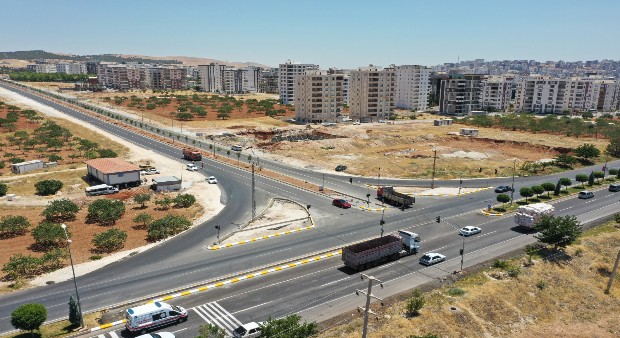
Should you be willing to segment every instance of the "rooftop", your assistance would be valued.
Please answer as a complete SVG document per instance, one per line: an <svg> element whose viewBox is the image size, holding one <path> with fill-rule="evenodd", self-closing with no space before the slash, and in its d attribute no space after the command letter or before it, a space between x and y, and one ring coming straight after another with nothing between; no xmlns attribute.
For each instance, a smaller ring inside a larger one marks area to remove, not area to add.
<svg viewBox="0 0 620 338"><path fill-rule="evenodd" d="M119 158L100 158L96 159L85 161L88 166L92 167L105 174L124 172L139 171L140 169L138 166L123 160Z"/></svg>

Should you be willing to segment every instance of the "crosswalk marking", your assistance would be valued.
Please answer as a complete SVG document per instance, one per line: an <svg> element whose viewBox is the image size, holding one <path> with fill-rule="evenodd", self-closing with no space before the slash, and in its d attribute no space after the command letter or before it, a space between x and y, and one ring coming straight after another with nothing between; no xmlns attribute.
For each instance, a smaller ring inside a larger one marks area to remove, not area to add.
<svg viewBox="0 0 620 338"><path fill-rule="evenodd" d="M119 337L116 333L115 331L110 331L109 333L112 338L119 338Z"/></svg>
<svg viewBox="0 0 620 338"><path fill-rule="evenodd" d="M101 334L96 337L100 338L105 338L105 335Z"/></svg>
<svg viewBox="0 0 620 338"><path fill-rule="evenodd" d="M197 306L190 309L195 311L202 319L208 323L215 325L223 329L228 335L232 334L233 330L242 324L241 322L219 304L216 302L209 303Z"/></svg>

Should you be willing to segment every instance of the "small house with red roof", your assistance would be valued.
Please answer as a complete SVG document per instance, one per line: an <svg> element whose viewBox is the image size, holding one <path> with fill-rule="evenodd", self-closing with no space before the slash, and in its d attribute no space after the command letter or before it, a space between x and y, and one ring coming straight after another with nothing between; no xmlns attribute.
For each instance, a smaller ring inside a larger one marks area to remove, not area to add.
<svg viewBox="0 0 620 338"><path fill-rule="evenodd" d="M141 182L140 173L140 168L136 165L123 160L119 158L99 158L85 161L89 177L97 180L103 183L120 189L140 186Z"/></svg>

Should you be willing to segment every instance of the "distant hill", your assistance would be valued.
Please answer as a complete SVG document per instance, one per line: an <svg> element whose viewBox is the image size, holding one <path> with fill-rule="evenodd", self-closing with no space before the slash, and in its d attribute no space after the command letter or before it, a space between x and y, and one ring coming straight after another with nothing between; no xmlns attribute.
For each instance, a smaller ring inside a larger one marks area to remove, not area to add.
<svg viewBox="0 0 620 338"><path fill-rule="evenodd" d="M88 55L78 55L48 52L41 50L33 50L30 51L0 52L0 60L32 60L43 59L63 61L79 61L86 62L90 61L97 62L116 62L120 63L129 62L148 63L171 64L181 64L189 66L195 66L203 64L208 64L213 62L217 63L221 63L237 67L258 66L256 67L271 68L268 66L252 62L229 62L206 58L179 56L172 56L156 57L141 55L110 54Z"/></svg>

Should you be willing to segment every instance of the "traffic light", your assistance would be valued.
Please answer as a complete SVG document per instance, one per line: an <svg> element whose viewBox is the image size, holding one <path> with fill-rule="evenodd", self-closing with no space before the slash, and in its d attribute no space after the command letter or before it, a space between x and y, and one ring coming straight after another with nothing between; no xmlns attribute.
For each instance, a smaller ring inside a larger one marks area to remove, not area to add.
<svg viewBox="0 0 620 338"><path fill-rule="evenodd" d="M464 251L463 249L460 249L460 254L458 255L463 255Z"/></svg>
<svg viewBox="0 0 620 338"><path fill-rule="evenodd" d="M366 197L369 198L370 197L370 193L367 193Z"/></svg>
<svg viewBox="0 0 620 338"><path fill-rule="evenodd" d="M307 205L307 206L308 211L311 207L311 205Z"/></svg>
<svg viewBox="0 0 620 338"><path fill-rule="evenodd" d="M380 225L384 225L385 223L385 221L384 220L380 220Z"/></svg>
<svg viewBox="0 0 620 338"><path fill-rule="evenodd" d="M349 178L350 185L351 184L352 184L353 179L351 178Z"/></svg>
<svg viewBox="0 0 620 338"><path fill-rule="evenodd" d="M441 220L440 216L436 216L436 222L439 223L441 222Z"/></svg>
<svg viewBox="0 0 620 338"><path fill-rule="evenodd" d="M218 224L217 226L216 224L215 229L220 230L220 226Z"/></svg>

